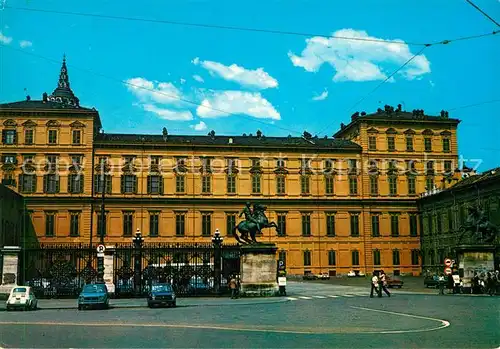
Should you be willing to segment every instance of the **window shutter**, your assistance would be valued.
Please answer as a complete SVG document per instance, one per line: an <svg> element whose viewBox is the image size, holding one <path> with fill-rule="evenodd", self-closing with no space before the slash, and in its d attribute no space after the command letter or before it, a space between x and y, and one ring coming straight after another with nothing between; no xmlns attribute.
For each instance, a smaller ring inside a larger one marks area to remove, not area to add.
<svg viewBox="0 0 500 349"><path fill-rule="evenodd" d="M59 193L60 189L60 179L58 175L57 174L55 178L56 184L56 188L55 192L58 193Z"/></svg>
<svg viewBox="0 0 500 349"><path fill-rule="evenodd" d="M134 193L137 193L137 176L133 176L134 189Z"/></svg>
<svg viewBox="0 0 500 349"><path fill-rule="evenodd" d="M31 192L34 193L36 192L37 182L37 178L39 178L35 175L31 175L34 177L32 177L31 186Z"/></svg>
<svg viewBox="0 0 500 349"><path fill-rule="evenodd" d="M105 178L106 188L106 192L107 194L111 194L112 190L112 179L111 175L106 175Z"/></svg>
<svg viewBox="0 0 500 349"><path fill-rule="evenodd" d="M48 187L47 189L48 181L47 175L46 173L43 177L43 189L46 194Z"/></svg>
<svg viewBox="0 0 500 349"><path fill-rule="evenodd" d="M6 130L2 130L2 144L5 144L6 142Z"/></svg>
<svg viewBox="0 0 500 349"><path fill-rule="evenodd" d="M151 194L151 176L148 176L147 179L147 193L150 194Z"/></svg>
<svg viewBox="0 0 500 349"><path fill-rule="evenodd" d="M24 191L23 184L23 174L20 174L19 176L18 183L18 187L20 192L23 192Z"/></svg>
<svg viewBox="0 0 500 349"><path fill-rule="evenodd" d="M14 134L14 139L13 143L16 144L17 144L18 137L18 133L16 131Z"/></svg>
<svg viewBox="0 0 500 349"><path fill-rule="evenodd" d="M125 178L124 180L125 176L123 174L121 177L121 193L124 193L125 191Z"/></svg>
<svg viewBox="0 0 500 349"><path fill-rule="evenodd" d="M159 179L159 194L162 195L163 195L164 191L163 193L164 182L164 179L160 174Z"/></svg>
<svg viewBox="0 0 500 349"><path fill-rule="evenodd" d="M94 184L93 182L94 186L93 187L94 193L98 193L98 175L94 175Z"/></svg>
<svg viewBox="0 0 500 349"><path fill-rule="evenodd" d="M80 175L80 179L79 184L78 192L81 193L83 192L84 178L84 176L82 175Z"/></svg>
<svg viewBox="0 0 500 349"><path fill-rule="evenodd" d="M67 191L68 193L72 193L73 192L72 189L72 184L74 177L74 175L69 175L68 178L68 187Z"/></svg>

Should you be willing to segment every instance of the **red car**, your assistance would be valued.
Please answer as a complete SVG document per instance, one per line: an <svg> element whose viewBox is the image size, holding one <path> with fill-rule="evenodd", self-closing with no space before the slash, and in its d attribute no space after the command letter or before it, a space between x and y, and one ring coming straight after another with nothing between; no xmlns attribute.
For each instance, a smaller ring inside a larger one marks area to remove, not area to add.
<svg viewBox="0 0 500 349"><path fill-rule="evenodd" d="M404 282L398 277L394 277L386 276L386 278L387 286L390 288L400 288L403 286Z"/></svg>

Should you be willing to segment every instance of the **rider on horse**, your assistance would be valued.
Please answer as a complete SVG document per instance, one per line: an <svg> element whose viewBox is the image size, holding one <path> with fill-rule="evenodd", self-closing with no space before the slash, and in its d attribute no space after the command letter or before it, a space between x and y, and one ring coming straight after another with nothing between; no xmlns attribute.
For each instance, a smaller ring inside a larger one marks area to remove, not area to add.
<svg viewBox="0 0 500 349"><path fill-rule="evenodd" d="M260 235L261 231L260 225L259 223L253 216L252 209L251 211L251 206L250 202L246 202L245 208L243 210L240 214L239 217L240 217L243 215L245 215L245 220L252 223L256 224L257 230L259 233Z"/></svg>

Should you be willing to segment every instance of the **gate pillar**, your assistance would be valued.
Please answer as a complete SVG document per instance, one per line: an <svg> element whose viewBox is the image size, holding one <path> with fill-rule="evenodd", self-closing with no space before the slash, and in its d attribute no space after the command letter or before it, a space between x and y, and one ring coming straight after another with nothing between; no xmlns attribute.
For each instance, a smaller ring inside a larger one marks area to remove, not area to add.
<svg viewBox="0 0 500 349"><path fill-rule="evenodd" d="M104 274L103 278L109 293L113 295L115 294L114 273L114 262L115 246L106 246L104 257Z"/></svg>
<svg viewBox="0 0 500 349"><path fill-rule="evenodd" d="M10 293L11 288L17 285L19 273L19 256L21 248L17 246L4 246L2 249L2 259L3 257L0 291L1 294Z"/></svg>

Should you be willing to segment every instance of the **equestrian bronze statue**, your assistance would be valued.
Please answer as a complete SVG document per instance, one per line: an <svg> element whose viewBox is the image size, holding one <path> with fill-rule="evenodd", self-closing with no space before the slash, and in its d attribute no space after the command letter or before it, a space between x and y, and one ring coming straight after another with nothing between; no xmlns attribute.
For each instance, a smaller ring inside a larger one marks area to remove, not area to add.
<svg viewBox="0 0 500 349"><path fill-rule="evenodd" d="M278 233L278 225L274 222L269 222L267 217L265 214L267 207L263 205L258 204L254 204L252 209L250 202L247 202L242 212L240 213L240 217L244 215L245 219L246 220L242 221L233 228L233 235L238 242L243 243L252 244L257 243L256 237L257 233L261 233L261 229L266 228L270 228L274 227Z"/></svg>
<svg viewBox="0 0 500 349"><path fill-rule="evenodd" d="M464 224L459 229L460 234L459 237L459 243L486 244L493 243L497 239L499 231L498 227L497 227L489 221L487 216L483 210L477 205L470 205L468 208L468 216Z"/></svg>

